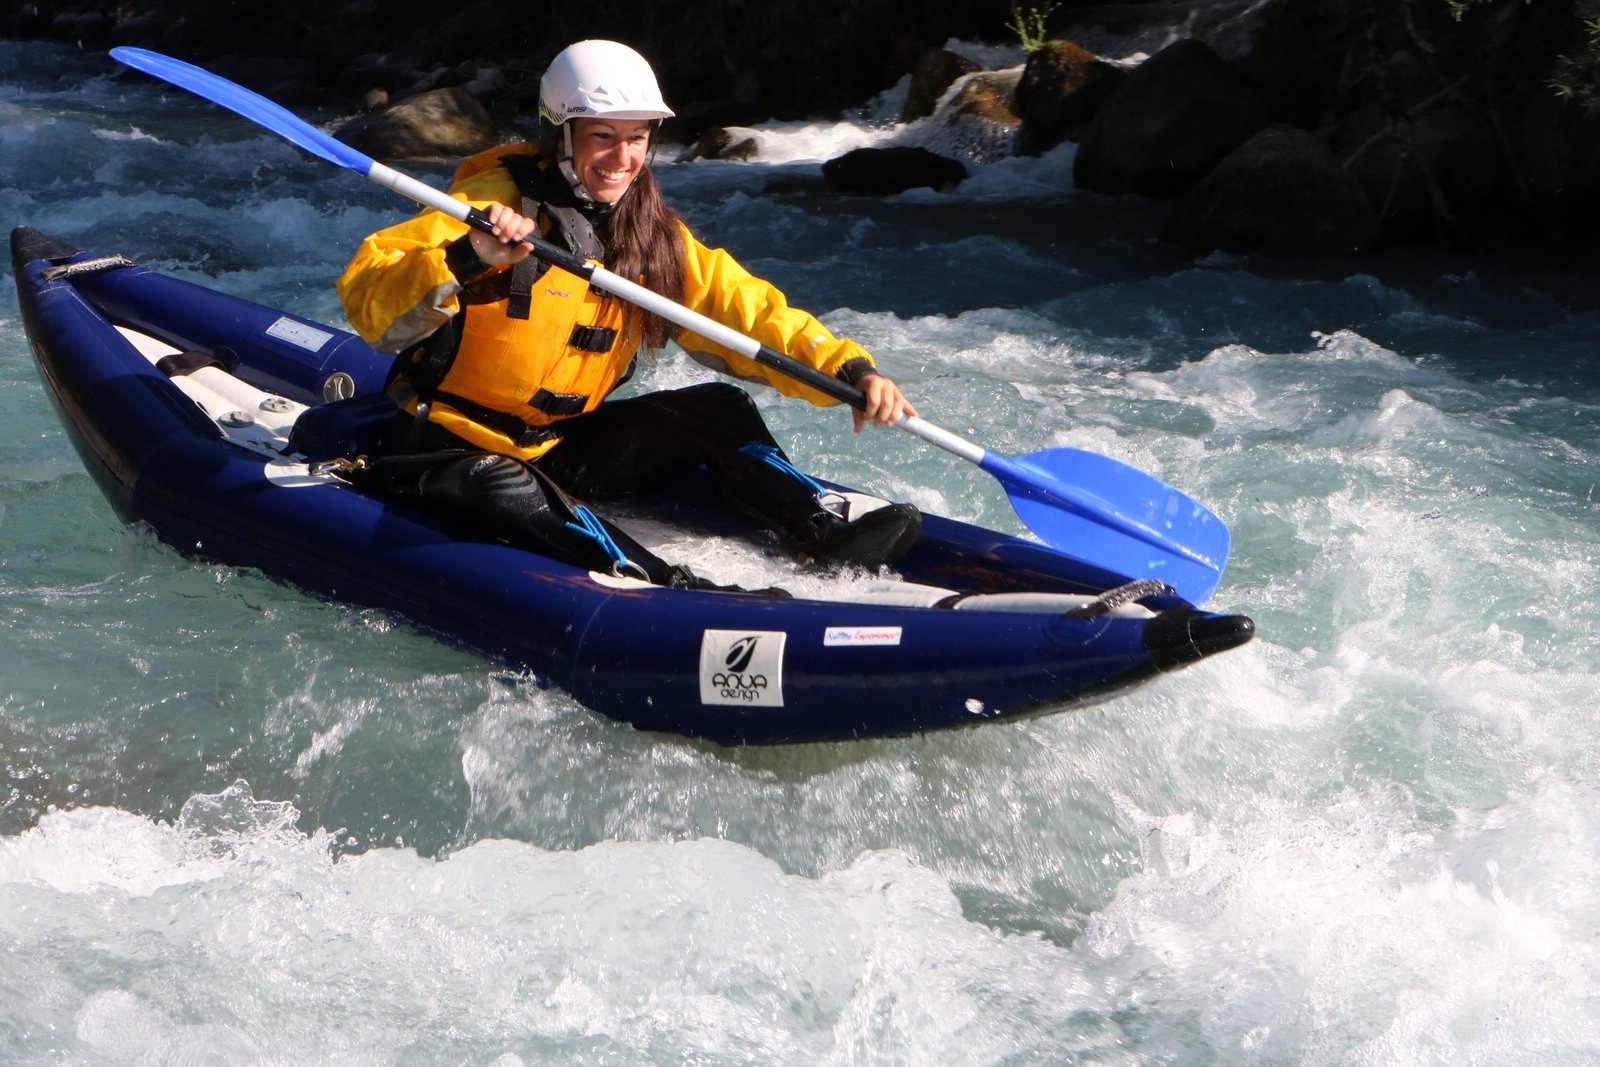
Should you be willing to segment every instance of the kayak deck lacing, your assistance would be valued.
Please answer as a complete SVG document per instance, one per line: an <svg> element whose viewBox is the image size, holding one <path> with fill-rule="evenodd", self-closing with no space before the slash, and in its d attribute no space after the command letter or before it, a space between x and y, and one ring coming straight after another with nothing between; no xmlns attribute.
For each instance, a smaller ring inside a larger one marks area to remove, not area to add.
<svg viewBox="0 0 1600 1067"><path fill-rule="evenodd" d="M353 457L337 457L308 464L308 471L314 475L359 473L369 471L374 465L371 459L364 454Z"/></svg>
<svg viewBox="0 0 1600 1067"><path fill-rule="evenodd" d="M590 539L612 559L611 576L620 578L629 576L629 571L648 582L651 578L642 566L628 558L593 512L586 506L580 504L572 508L577 522L567 522L567 528Z"/></svg>
<svg viewBox="0 0 1600 1067"><path fill-rule="evenodd" d="M758 442L752 442L741 447L740 452L768 465L795 479L805 486L819 499L828 494L827 488L797 467L773 446Z"/></svg>
<svg viewBox="0 0 1600 1067"><path fill-rule="evenodd" d="M94 273L115 268L137 266L135 261L121 254L116 254L77 262L58 265L45 269L40 276L46 281L55 281L81 274Z"/></svg>
<svg viewBox="0 0 1600 1067"><path fill-rule="evenodd" d="M308 468L312 474L339 474L363 473L382 468L434 464L445 460L462 458L475 453L468 449L441 449L423 452L373 456L363 453L353 456L337 456L308 463Z"/></svg>
<svg viewBox="0 0 1600 1067"><path fill-rule="evenodd" d="M1118 608L1150 596L1173 594L1172 587L1157 579L1140 579L1116 587L1101 594L1089 603L1066 613L1068 617L1079 619L1092 619L1108 614Z"/></svg>

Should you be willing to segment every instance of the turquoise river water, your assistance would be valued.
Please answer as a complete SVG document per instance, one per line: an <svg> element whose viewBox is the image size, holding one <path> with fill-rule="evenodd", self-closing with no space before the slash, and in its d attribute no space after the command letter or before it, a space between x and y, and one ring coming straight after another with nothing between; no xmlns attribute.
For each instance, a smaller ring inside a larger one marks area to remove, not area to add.
<svg viewBox="0 0 1600 1067"><path fill-rule="evenodd" d="M1525 262L1400 252L1347 261L1186 260L1155 240L1159 206L1073 193L1070 151L983 163L958 191L861 200L822 189L818 162L855 145L919 135L862 120L763 129L753 163L659 163L668 193L696 231L874 350L929 418L1009 455L1064 444L1133 463L1209 503L1232 527L1235 554L1211 605L1256 618L1256 642L1104 704L1027 722L886 742L741 751L638 732L600 717L531 677L373 611L314 599L259 575L186 558L118 521L81 466L39 385L9 281L0 293L0 1061L9 1064L1105 1064L1600 1064L1600 659L1596 275ZM0 218L343 326L332 283L359 237L406 214L407 204L210 106L67 47L0 42ZM983 473L897 432L848 433L847 415L763 395L761 404L789 452L812 471L982 524L1019 530L1002 493ZM641 375L644 388L700 381L707 372L671 352Z"/></svg>

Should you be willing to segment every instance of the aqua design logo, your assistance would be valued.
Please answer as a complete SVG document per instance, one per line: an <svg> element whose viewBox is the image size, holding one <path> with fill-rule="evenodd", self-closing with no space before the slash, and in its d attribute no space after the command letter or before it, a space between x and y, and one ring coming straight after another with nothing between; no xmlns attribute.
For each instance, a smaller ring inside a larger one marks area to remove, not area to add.
<svg viewBox="0 0 1600 1067"><path fill-rule="evenodd" d="M700 695L702 704L783 707L783 654L787 634L781 631L705 630L702 638L699 673Z"/></svg>

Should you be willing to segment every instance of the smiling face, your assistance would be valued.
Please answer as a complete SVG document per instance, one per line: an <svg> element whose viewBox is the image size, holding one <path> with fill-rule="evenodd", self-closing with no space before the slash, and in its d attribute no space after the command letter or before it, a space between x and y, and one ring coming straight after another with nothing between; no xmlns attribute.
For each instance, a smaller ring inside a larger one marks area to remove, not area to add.
<svg viewBox="0 0 1600 1067"><path fill-rule="evenodd" d="M573 121L572 138L573 169L594 200L601 203L614 204L621 198L644 167L649 151L651 124L644 120L581 118Z"/></svg>

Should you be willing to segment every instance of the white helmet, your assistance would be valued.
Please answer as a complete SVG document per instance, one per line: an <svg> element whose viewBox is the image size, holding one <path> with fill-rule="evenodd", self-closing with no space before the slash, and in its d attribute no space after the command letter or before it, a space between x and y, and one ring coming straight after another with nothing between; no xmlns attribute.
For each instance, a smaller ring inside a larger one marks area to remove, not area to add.
<svg viewBox="0 0 1600 1067"><path fill-rule="evenodd" d="M636 50L617 42L602 40L585 40L567 47L554 58L540 81L540 114L557 126L579 117L603 117L632 120L657 120L671 117L675 114L666 106L650 64Z"/></svg>

